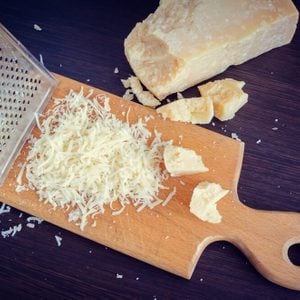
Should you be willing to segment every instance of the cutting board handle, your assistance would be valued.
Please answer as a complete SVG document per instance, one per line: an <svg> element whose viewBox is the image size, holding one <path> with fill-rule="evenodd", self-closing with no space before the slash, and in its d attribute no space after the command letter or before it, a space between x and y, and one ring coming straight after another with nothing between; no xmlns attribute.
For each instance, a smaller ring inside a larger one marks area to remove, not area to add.
<svg viewBox="0 0 300 300"><path fill-rule="evenodd" d="M232 212L238 213L235 217L231 216L230 232L232 233L229 241L236 245L249 259L257 270L265 277L271 281L278 284L291 289L300 290L300 266L293 265L288 256L288 250L291 246L300 242L300 213L267 211L258 210L250 208L238 203L235 210Z"/></svg>

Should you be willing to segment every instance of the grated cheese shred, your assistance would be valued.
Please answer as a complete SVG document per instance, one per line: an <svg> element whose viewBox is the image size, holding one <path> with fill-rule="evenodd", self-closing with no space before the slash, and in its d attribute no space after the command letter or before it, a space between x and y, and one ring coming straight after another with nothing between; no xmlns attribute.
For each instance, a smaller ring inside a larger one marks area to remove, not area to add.
<svg viewBox="0 0 300 300"><path fill-rule="evenodd" d="M45 115L39 124L41 134L39 138L32 141L26 161L17 180L17 190L21 190L22 178L26 176L26 183L22 186L36 191L40 201L51 204L54 209L58 207L67 209L69 213L69 222L75 222L83 231L88 221L88 217L93 218L98 214L104 213L105 205L109 205L115 215L121 213L128 204L132 203L139 211L146 207L151 208L164 202L158 195L160 189L168 189L161 183L167 176L166 172L161 172L160 165L163 160L163 148L172 141L162 142L160 138L161 134L155 131L151 138L151 132L145 127L145 123L141 118L134 124L120 121L110 112L109 98L103 94L90 99L94 91L90 91L85 97L82 90L78 93L71 91L64 99L55 99L55 107ZM173 190L167 197L168 201L175 195Z"/></svg>

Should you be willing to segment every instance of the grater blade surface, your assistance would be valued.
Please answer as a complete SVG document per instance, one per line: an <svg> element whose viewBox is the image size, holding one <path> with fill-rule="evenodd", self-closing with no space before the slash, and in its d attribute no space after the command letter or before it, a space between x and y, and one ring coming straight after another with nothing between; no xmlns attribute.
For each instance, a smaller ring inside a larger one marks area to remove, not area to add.
<svg viewBox="0 0 300 300"><path fill-rule="evenodd" d="M24 46L11 35L0 22L0 187L3 182L11 166L29 135L35 123L36 114L41 113L57 84L57 81L46 68L37 61Z"/></svg>

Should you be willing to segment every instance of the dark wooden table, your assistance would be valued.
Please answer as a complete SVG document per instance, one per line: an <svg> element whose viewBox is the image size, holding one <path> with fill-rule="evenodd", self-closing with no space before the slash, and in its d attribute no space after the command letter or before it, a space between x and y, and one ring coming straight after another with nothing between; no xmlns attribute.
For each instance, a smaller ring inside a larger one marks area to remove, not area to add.
<svg viewBox="0 0 300 300"><path fill-rule="evenodd" d="M23 299L27 298L68 299L92 298L107 299L212 299L227 298L300 299L300 293L280 287L264 279L251 265L243 254L229 243L219 242L209 246L201 258L190 282L65 231L45 222L33 229L26 227L28 214L22 214L15 209L0 216L0 231L20 223L24 228L13 237L4 239L0 235L0 299ZM232 67L216 78L232 77L246 82L245 90L249 93L249 102L234 119L225 123L215 120L215 126L210 125L205 127L229 136L234 132L246 143L245 157L239 185L240 200L253 208L300 212L299 152L300 117L300 26L291 44L272 51L239 66ZM37 58L41 54L46 67L50 70L90 84L121 96L125 90L119 81L132 73L123 53L123 41L137 21L141 21L156 8L158 1L119 1L115 0L91 1L25 1L3 0L0 4L0 20ZM294 263L300 265L300 243L290 249L290 257ZM183 94L187 96L197 95L197 88L191 88ZM62 237L62 244L58 248L55 235ZM43 31L34 30L34 24L38 24ZM114 74L114 67L119 68L119 74ZM294 2L300 9L300 1ZM261 140L260 145L255 142Z"/></svg>

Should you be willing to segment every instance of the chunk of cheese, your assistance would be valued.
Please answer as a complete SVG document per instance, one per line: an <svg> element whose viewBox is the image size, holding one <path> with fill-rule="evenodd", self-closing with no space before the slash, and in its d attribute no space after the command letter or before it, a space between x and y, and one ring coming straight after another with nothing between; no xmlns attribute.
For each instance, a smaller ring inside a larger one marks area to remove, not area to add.
<svg viewBox="0 0 300 300"><path fill-rule="evenodd" d="M160 101L153 96L149 91L144 91L142 86L138 78L134 76L130 76L127 80L121 80L125 88L131 88L129 93L133 93L137 98L139 102L146 106L153 107L160 105ZM123 97L123 99L126 94L126 92Z"/></svg>
<svg viewBox="0 0 300 300"><path fill-rule="evenodd" d="M241 81L237 81L233 79L228 78L223 80L218 80L204 84L198 87L202 97L211 97L213 103L214 109L214 116L220 120L223 121L231 119L235 116L235 114L241 107L247 103L248 99L248 94L244 93L242 89L246 82Z"/></svg>
<svg viewBox="0 0 300 300"><path fill-rule="evenodd" d="M156 11L148 16L143 22L137 24L125 40L125 54L133 70L145 86L160 100L175 92L182 91L223 71L231 65L237 65L272 49L289 43L293 37L298 19L298 12L291 0L215 0L205 1L191 0L187 1L177 0L162 0Z"/></svg>
<svg viewBox="0 0 300 300"><path fill-rule="evenodd" d="M176 121L189 122L193 124L208 124L212 119L214 114L212 101L209 97L205 98L201 97L196 98L185 98L177 100L162 106L156 109L157 112L162 115L165 119L167 118L171 120Z"/></svg>
<svg viewBox="0 0 300 300"><path fill-rule="evenodd" d="M196 216L203 221L206 221L212 223L220 223L222 218L222 217L217 209L217 202L226 195L229 191L224 189L218 184L205 181L200 183L194 188L193 193L190 204L190 212Z"/></svg>
<svg viewBox="0 0 300 300"><path fill-rule="evenodd" d="M163 153L164 161L167 170L171 175L172 177L179 176L188 175L205 172L209 170L204 164L201 156L197 154L194 150L182 147L170 145L167 145L164 150L164 155Z"/></svg>

